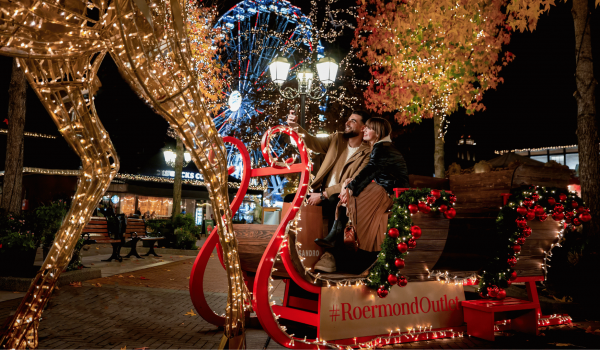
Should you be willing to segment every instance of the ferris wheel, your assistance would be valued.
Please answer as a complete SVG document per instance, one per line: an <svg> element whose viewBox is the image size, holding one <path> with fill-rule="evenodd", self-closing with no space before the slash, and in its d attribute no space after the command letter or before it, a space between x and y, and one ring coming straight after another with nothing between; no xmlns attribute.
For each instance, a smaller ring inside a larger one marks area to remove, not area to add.
<svg viewBox="0 0 600 350"><path fill-rule="evenodd" d="M215 125L221 135L235 137L243 141L250 153L254 166L261 165L260 139L268 127L274 125L285 113L281 106L275 106L278 93L270 87L269 63L277 56L284 56L291 64L288 79L294 79L297 67L305 60L310 60L311 55L316 51L318 59L323 56L323 47L319 44L313 47L311 34L312 24L309 18L303 14L298 7L291 5L287 0L245 0L240 2L225 13L216 23L215 29L219 29L224 46L219 58L223 66L228 68L227 88L221 102L224 106L214 118ZM233 176L241 179L241 159L239 153L232 147L228 153L228 165L238 165ZM273 175L269 180L269 192L276 194L282 193L283 180L279 177ZM284 153L287 143L280 139L272 142L275 152Z"/></svg>

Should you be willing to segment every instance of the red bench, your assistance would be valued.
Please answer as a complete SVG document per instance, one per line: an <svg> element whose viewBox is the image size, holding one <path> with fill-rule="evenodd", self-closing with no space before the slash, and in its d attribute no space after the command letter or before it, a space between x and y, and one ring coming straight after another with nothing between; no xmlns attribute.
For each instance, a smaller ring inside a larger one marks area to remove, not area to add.
<svg viewBox="0 0 600 350"><path fill-rule="evenodd" d="M538 321L540 314L540 306L535 282L544 280L544 276L532 276L530 277L518 277L513 283L525 282L527 288L528 300L524 300L510 297L500 300L481 299L461 302L464 314L464 319L467 324L467 333L471 336L473 336L494 342L495 322L503 320L511 320L508 328L517 331L526 333L537 334L538 330Z"/></svg>

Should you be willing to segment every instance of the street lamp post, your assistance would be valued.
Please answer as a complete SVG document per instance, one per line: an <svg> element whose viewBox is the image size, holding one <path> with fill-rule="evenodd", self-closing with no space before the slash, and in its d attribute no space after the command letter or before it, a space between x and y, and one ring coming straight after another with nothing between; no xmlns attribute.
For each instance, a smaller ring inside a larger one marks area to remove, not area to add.
<svg viewBox="0 0 600 350"><path fill-rule="evenodd" d="M181 212L182 183L182 169L191 161L191 157L190 153L184 150L183 142L176 136L177 144L175 153L170 149L165 150L163 154L167 165L174 168L175 171L173 193L172 219Z"/></svg>
<svg viewBox="0 0 600 350"><path fill-rule="evenodd" d="M306 97L315 100L320 100L326 95L327 89L335 80L338 68L337 62L329 57L324 57L319 60L316 66L320 81L326 89L312 89L312 83L314 76L312 69L304 64L300 68L297 73L298 85L296 89L289 87L282 89L281 87L286 80L290 69L290 64L285 57L277 56L270 64L271 79L277 84L280 94L286 99L291 100L300 97L301 101L301 106L300 125L305 129L305 107Z"/></svg>

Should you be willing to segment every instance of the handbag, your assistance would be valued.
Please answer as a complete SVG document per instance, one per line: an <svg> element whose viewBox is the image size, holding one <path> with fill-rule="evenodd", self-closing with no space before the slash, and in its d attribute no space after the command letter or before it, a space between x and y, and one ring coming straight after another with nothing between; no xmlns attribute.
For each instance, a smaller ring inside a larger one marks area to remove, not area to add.
<svg viewBox="0 0 600 350"><path fill-rule="evenodd" d="M352 224L351 220L349 220L344 229L344 245L348 250L356 252L359 247L359 241L357 235L356 226ZM339 205L340 207L341 203L339 201L336 208L335 219L338 220Z"/></svg>

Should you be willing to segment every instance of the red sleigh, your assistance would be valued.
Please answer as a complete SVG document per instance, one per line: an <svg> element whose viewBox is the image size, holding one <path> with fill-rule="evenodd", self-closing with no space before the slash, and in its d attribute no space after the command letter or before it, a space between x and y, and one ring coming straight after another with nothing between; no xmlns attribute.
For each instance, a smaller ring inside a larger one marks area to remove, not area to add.
<svg viewBox="0 0 600 350"><path fill-rule="evenodd" d="M378 346L394 343L460 336L465 333L493 341L494 331L512 329L535 333L538 326L571 322L567 315L541 316L535 282L544 279L540 267L531 265L539 262L535 260L521 262L515 267L521 276L515 282L527 283L528 301L509 298L503 301L462 301L462 307L465 312L465 322L451 329L425 329L394 332L384 328L371 334L348 338L323 340L321 336L321 311L322 290L328 286L309 276L295 245L296 234L287 234L298 212L307 193L311 167L303 140L289 127L277 126L269 130L264 136L261 145L265 159L270 167L255 169L250 168L250 157L243 143L233 137L224 137L224 141L234 144L241 153L244 166L241 185L231 205L233 214L237 211L246 193L251 177L301 173L298 190L289 210L283 214L280 224L274 232L263 232L263 241L266 246L259 256L251 257L243 256L243 248L240 243L240 254L245 283L252 294L252 306L258 320L270 337L278 343L289 348L317 348L325 346L341 347ZM444 266L444 261L452 260L446 253L449 227L449 220L439 217L422 217L417 213L412 220L422 228L423 234L417 249L407 256L405 273L411 282L431 281L430 267L434 269L440 266L451 272L474 272L477 268ZM200 316L216 326L223 326L226 320L210 308L204 295L203 280L206 266L214 248L218 246L218 236L215 228L204 244L194 264L190 279L190 292L193 303ZM294 140L299 152L300 163L286 162L277 162L269 146L269 140L276 133L284 133ZM288 334L285 327L280 325L279 319L288 320L317 328L317 339L308 339ZM270 297L272 277L283 278L286 284L283 306L271 304ZM556 229L548 223L538 223L534 229L540 242L531 242L534 247L544 243L554 237ZM329 280L338 282L338 286L357 276L338 274L330 276ZM509 314L508 319L497 319L500 313ZM236 230L239 243L244 237ZM222 264L221 250L217 249ZM402 293L398 288L391 293Z"/></svg>

